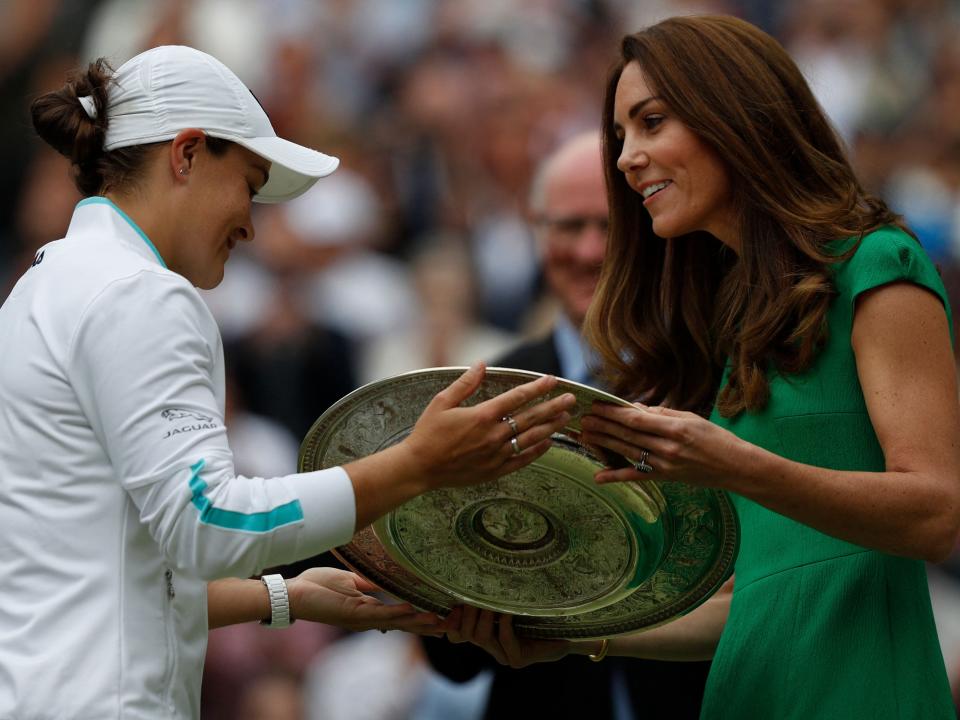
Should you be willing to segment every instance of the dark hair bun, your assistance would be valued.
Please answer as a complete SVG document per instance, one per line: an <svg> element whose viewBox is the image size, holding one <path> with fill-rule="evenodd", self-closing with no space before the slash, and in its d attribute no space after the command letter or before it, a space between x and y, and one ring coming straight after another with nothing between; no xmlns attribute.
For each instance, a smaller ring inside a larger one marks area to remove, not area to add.
<svg viewBox="0 0 960 720"><path fill-rule="evenodd" d="M89 65L85 71L79 70L70 74L65 85L58 90L44 94L34 100L31 106L32 121L39 136L61 154L70 159L74 165L76 184L83 195L88 196L97 194L101 187L103 179L98 168L99 160L103 154L103 146L107 125L107 91L113 76L113 71L103 57ZM90 118L78 98L85 96L92 98L96 108L96 118Z"/></svg>

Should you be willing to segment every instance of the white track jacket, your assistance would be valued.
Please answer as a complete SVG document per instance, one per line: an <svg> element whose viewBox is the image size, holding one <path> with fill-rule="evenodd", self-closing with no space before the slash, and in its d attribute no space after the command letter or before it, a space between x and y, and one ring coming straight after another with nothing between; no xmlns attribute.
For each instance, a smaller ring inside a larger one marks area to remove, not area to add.
<svg viewBox="0 0 960 720"><path fill-rule="evenodd" d="M311 556L350 540L355 523L355 500L350 480L341 468L266 480L236 476L224 426L224 368L221 339L214 320L194 286L167 268L151 242L130 218L104 197L79 202L65 238L44 246L0 310L0 719L17 719L198 718L201 674L207 634L206 581L227 576L249 577L264 568Z"/></svg>

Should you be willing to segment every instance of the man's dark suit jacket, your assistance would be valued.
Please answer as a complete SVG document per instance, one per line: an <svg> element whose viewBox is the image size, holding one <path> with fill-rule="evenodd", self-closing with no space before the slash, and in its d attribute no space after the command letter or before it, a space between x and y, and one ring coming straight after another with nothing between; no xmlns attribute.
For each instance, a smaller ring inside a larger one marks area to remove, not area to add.
<svg viewBox="0 0 960 720"><path fill-rule="evenodd" d="M680 663L609 657L600 662L593 662L584 656L569 656L557 662L537 664L518 670L499 665L488 653L471 644L453 644L443 639L423 638L427 655L434 669L455 682L466 682L488 667L494 674L484 720L530 719L529 704L537 708L535 717L604 720L614 717L611 693L611 675L614 668L621 669L636 720L667 718L674 720L697 720L710 662ZM491 363L491 366L518 368L561 376L561 370L552 333L544 339L526 344Z"/></svg>

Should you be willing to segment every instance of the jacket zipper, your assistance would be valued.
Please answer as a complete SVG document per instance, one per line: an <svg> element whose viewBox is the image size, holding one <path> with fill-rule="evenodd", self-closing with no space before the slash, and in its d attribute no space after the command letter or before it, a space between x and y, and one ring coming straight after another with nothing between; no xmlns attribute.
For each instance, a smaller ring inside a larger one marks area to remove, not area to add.
<svg viewBox="0 0 960 720"><path fill-rule="evenodd" d="M173 604L175 593L173 571L165 567L164 574L165 586L164 609L164 621L167 644L167 670L164 683L166 704L169 708L173 708L172 696L173 690L173 680L176 674L177 662L176 632L174 626L174 609Z"/></svg>

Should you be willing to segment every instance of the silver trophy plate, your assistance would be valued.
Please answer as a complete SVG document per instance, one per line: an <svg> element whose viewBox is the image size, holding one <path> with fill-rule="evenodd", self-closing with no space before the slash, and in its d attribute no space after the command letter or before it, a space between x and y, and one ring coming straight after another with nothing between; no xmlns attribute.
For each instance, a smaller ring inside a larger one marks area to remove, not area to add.
<svg viewBox="0 0 960 720"><path fill-rule="evenodd" d="M350 543L333 551L345 564L389 592L419 608L445 614L458 605L467 604L516 616L513 626L520 635L543 638L603 637L654 626L686 613L711 595L731 573L740 534L730 499L721 491L656 480L655 475L640 482L597 485L592 476L603 467L627 461L580 443L580 418L595 400L626 405L626 400L562 378L548 396L571 392L578 399L568 425L553 437L553 445L543 456L521 470L475 487L434 490L411 500L360 531ZM345 464L395 444L406 437L433 396L460 376L467 368L436 368L407 373L368 384L341 399L318 419L301 445L299 468L304 472ZM480 390L464 404L476 404L540 376L537 372L489 367Z"/></svg>

